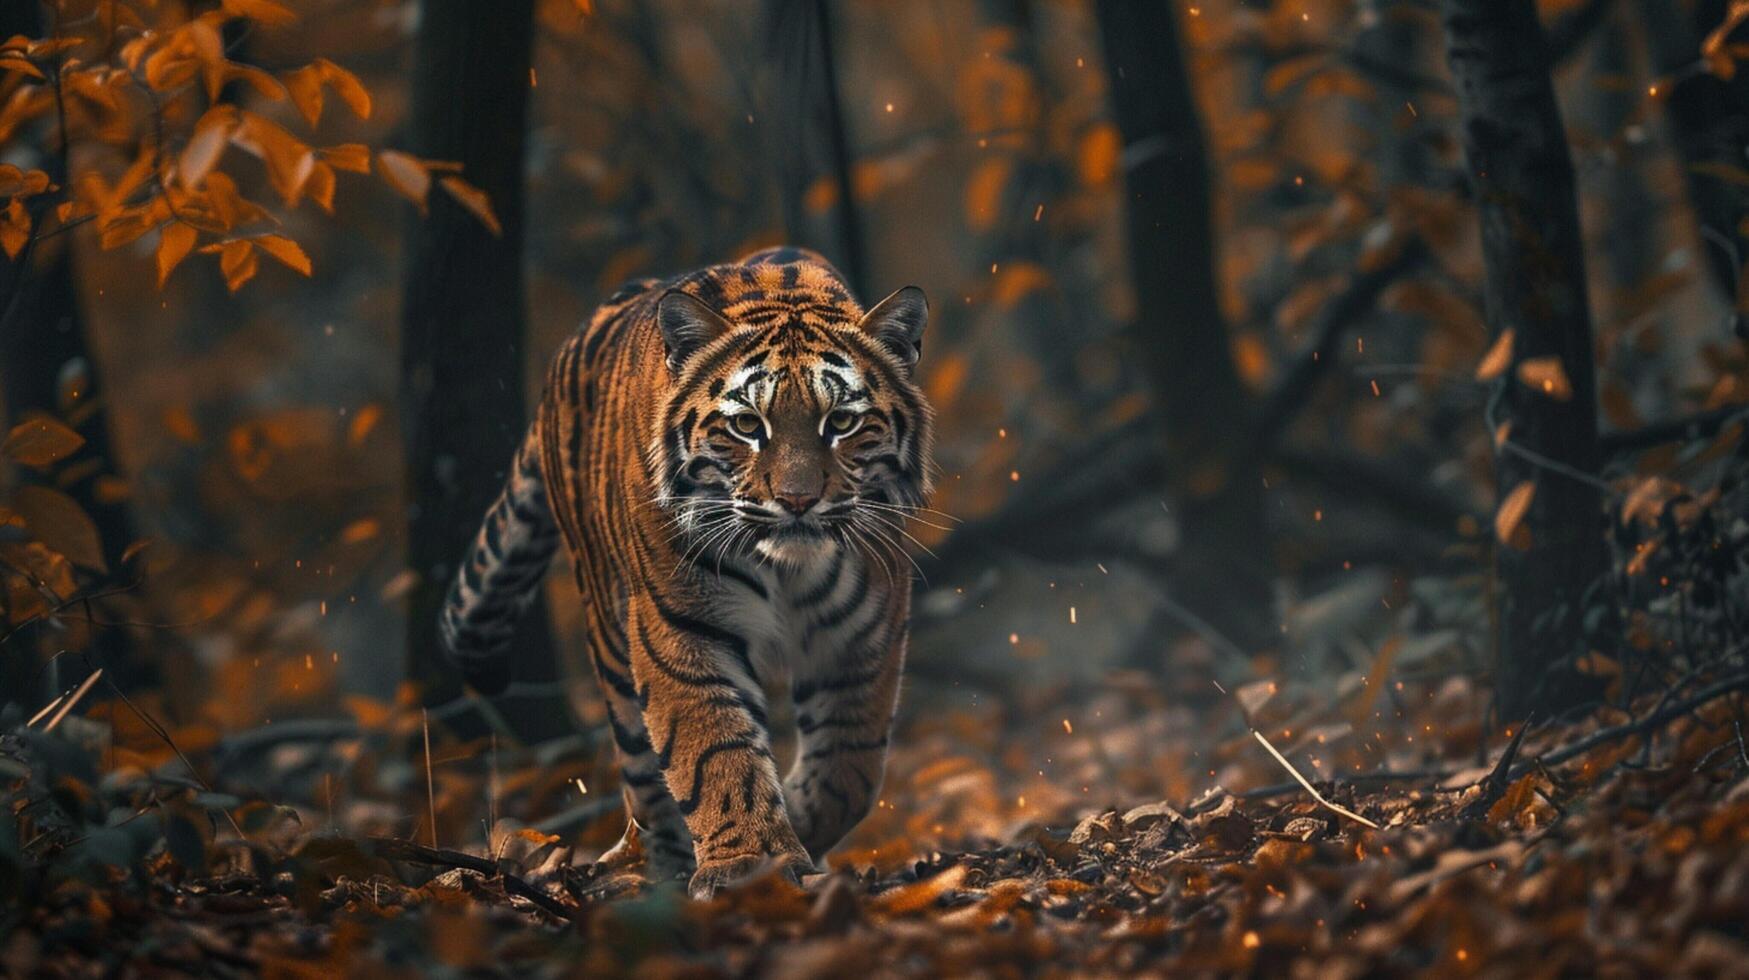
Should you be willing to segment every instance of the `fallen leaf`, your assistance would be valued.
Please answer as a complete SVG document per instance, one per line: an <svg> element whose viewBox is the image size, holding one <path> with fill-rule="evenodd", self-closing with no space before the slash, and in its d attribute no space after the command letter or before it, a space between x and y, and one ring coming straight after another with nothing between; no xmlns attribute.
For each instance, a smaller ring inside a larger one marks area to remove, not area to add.
<svg viewBox="0 0 1749 980"><path fill-rule="evenodd" d="M108 568L96 526L80 505L68 495L52 488L31 485L19 488L14 496L12 509L24 519L27 530L34 539L78 565L100 572L107 572Z"/></svg>
<svg viewBox="0 0 1749 980"><path fill-rule="evenodd" d="M52 464L73 454L85 443L85 439L60 421L50 416L38 416L26 420L13 427L0 447L0 455L38 469L46 469Z"/></svg>

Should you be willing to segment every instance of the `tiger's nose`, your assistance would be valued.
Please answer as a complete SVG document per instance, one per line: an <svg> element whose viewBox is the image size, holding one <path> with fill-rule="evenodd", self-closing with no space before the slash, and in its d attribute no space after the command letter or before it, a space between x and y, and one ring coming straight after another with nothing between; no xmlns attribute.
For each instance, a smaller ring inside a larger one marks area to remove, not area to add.
<svg viewBox="0 0 1749 980"><path fill-rule="evenodd" d="M780 491L774 494L775 500L785 509L795 516L800 516L804 514L820 500L819 492L803 491Z"/></svg>

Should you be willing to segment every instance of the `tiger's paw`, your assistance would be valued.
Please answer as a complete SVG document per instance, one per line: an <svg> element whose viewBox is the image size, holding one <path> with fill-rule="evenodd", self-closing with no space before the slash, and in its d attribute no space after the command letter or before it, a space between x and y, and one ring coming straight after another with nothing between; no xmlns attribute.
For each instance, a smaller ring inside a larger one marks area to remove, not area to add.
<svg viewBox="0 0 1749 980"><path fill-rule="evenodd" d="M694 900L707 900L713 897L723 888L759 877L768 872L778 875L799 887L803 875L817 873L813 862L804 852L771 856L754 854L701 862L689 882L688 893Z"/></svg>

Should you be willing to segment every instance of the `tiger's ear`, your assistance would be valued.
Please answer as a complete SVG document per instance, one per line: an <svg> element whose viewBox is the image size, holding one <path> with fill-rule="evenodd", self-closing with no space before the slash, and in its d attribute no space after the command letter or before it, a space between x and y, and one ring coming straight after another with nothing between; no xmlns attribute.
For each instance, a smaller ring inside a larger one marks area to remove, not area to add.
<svg viewBox="0 0 1749 980"><path fill-rule="evenodd" d="M905 286L889 295L863 316L857 327L895 355L908 371L916 365L921 353L921 341L928 317L928 303L922 290L914 286Z"/></svg>
<svg viewBox="0 0 1749 980"><path fill-rule="evenodd" d="M666 347L668 368L677 376L687 360L696 352L731 330L731 326L721 315L695 296L672 288L662 296L657 306L657 321Z"/></svg>

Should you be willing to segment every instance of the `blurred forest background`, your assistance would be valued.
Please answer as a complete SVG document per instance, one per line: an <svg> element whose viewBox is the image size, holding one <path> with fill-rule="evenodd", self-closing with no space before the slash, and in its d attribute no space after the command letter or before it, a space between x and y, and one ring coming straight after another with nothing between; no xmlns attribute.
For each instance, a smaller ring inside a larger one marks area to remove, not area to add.
<svg viewBox="0 0 1749 980"><path fill-rule="evenodd" d="M435 655L433 605L503 475L552 350L624 279L675 273L786 241L822 251L867 301L914 282L933 303L920 379L938 414L941 526L917 522L918 608L889 802L857 834L846 859L879 867L1097 807L1280 782L1284 771L1246 735L1256 725L1311 775L1486 762L1524 716L1683 697L1742 670L1749 591L1744 571L1749 82L1737 74L1749 5L1721 0L1220 0L647 0L515 0L421 5L407 0L12 0L0 17L0 223L0 374L7 428L0 536L7 726L51 720L101 751L100 771L192 775L184 838L269 840L290 811L307 824L473 847L526 823L592 852L618 837L617 793L569 575L553 574L506 697L475 702Z"/></svg>

